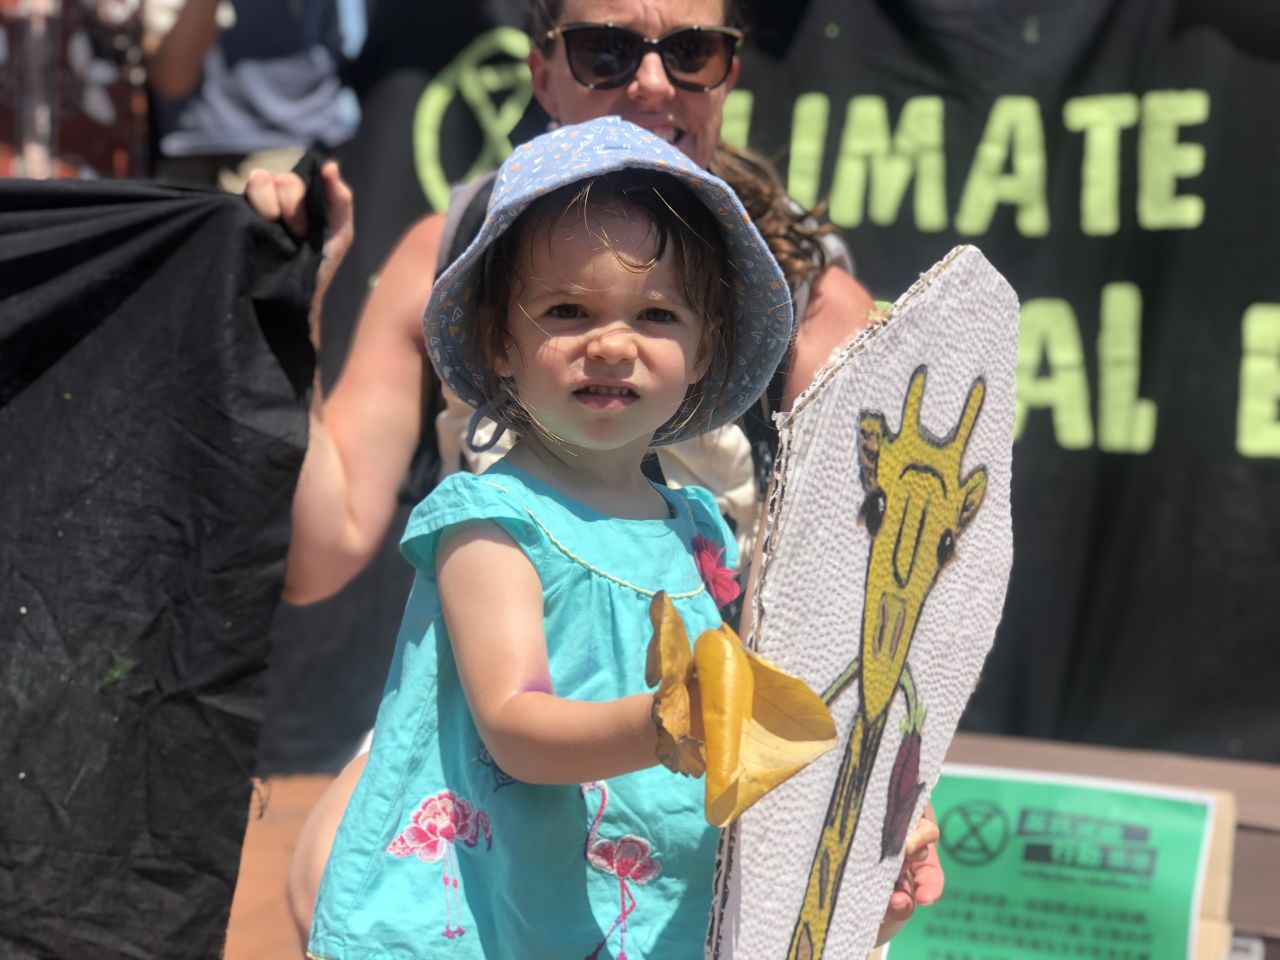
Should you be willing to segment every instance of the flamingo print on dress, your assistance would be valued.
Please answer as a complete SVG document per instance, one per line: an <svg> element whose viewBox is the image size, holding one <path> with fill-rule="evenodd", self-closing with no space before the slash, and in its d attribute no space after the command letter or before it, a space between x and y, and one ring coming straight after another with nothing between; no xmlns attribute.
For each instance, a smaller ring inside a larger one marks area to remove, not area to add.
<svg viewBox="0 0 1280 960"><path fill-rule="evenodd" d="M411 823L387 846L387 853L400 858L415 856L422 862L434 862L445 858L443 878L446 918L443 936L452 939L464 934L467 930L461 925L462 906L454 844L459 841L469 847L475 847L482 832L489 850L492 844L489 818L482 810L474 809L470 803L447 789L425 799L411 817Z"/></svg>
<svg viewBox="0 0 1280 960"><path fill-rule="evenodd" d="M596 960L615 931L620 928L620 944L616 960L626 960L625 940L628 916L636 908L636 901L627 884L644 885L659 875L660 863L650 857L650 845L648 841L632 835L626 835L616 840L598 836L598 829L608 803L608 788L604 782L597 781L580 785L581 793L585 798L591 791L600 791L600 803L586 836L584 855L590 865L604 874L618 878L621 911L601 941L586 959Z"/></svg>

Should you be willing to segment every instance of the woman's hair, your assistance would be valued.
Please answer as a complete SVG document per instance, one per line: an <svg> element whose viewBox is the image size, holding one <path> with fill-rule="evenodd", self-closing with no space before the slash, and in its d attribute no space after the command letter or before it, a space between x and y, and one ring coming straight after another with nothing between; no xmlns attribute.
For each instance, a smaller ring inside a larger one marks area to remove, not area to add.
<svg viewBox="0 0 1280 960"><path fill-rule="evenodd" d="M557 25L563 9L564 0L529 0L529 33L534 42L546 52L554 43L546 40L546 34ZM745 26L738 0L724 0L724 25L744 30Z"/></svg>
<svg viewBox="0 0 1280 960"><path fill-rule="evenodd" d="M814 281L827 265L826 255L819 239L822 235L835 232L835 228L822 220L823 206L807 211L791 200L779 175L771 162L761 154L750 149L731 146L721 141L716 146L709 170L728 183L735 191L781 267L790 288L794 291L805 283ZM545 37L557 24L563 9L563 0L530 0L530 37L549 56L554 43ZM742 30L746 25L738 0L724 0L724 23Z"/></svg>
<svg viewBox="0 0 1280 960"><path fill-rule="evenodd" d="M527 260L527 244L541 239L551 245L554 225L566 222L582 223L604 246L611 246L606 235L587 218L592 211L632 218L639 216L646 225L651 246L648 260L635 260L616 248L611 251L628 270L641 273L655 269L664 258L670 258L678 286L688 306L704 320L696 361L705 368L702 378L690 388L691 403L683 420L668 429L708 423L717 398L708 394L707 384L727 384L737 349L738 335L731 262L720 225L701 199L688 187L669 174L645 169L624 169L566 185L535 200L485 251L477 281L478 302L474 320L484 396L490 400L494 415L520 434L535 429L543 438L554 441L523 406L510 380L501 377L494 371L494 361L517 347L507 328L509 310L522 294L514 281Z"/></svg>

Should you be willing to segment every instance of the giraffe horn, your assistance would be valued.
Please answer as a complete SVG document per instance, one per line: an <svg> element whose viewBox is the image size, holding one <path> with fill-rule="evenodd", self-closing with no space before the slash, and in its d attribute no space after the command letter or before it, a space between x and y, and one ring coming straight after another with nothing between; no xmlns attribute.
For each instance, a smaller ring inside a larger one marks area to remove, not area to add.
<svg viewBox="0 0 1280 960"><path fill-rule="evenodd" d="M920 416L927 373L927 366L921 365L913 371L904 403L902 420L900 426L900 432L907 429L908 423L917 428L920 423Z"/></svg>
<svg viewBox="0 0 1280 960"><path fill-rule="evenodd" d="M963 451L967 445L969 437L975 425L982 406L985 394L985 383L983 377L977 377L970 388L957 430L955 447L959 451Z"/></svg>

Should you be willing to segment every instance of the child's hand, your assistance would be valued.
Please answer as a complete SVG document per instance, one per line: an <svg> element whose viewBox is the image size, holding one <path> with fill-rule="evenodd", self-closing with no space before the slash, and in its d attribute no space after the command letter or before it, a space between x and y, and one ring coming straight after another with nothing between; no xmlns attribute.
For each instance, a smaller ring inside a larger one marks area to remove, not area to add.
<svg viewBox="0 0 1280 960"><path fill-rule="evenodd" d="M926 906L936 902L942 895L945 878L937 853L936 843L940 836L931 806L926 805L924 814L909 834L905 846L905 860L895 888L891 896L877 939L877 946L886 942L899 932L913 913L917 905Z"/></svg>

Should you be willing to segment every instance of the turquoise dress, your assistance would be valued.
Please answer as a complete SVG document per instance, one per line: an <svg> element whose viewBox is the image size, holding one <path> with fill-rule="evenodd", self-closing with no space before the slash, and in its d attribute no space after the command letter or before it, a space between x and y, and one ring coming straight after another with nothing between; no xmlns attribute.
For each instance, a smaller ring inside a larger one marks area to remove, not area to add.
<svg viewBox="0 0 1280 960"><path fill-rule="evenodd" d="M692 541L697 534L725 548L725 562L736 567L736 545L709 492L700 488L658 489L671 509L667 520L624 520L594 512L503 461L483 475L451 475L414 510L401 549L417 570L382 702L369 761L340 826L319 892L308 956L349 960L380 958L613 958L677 960L702 957L718 834L703 819L703 780L680 777L659 766L590 785L530 785L514 780L494 764L478 735L463 695L436 591L435 554L441 531L466 520L495 521L529 557L542 581L548 661L558 696L600 702L646 691L644 668L651 627L647 610L654 592L666 590L694 638L722 620L695 563Z"/></svg>

